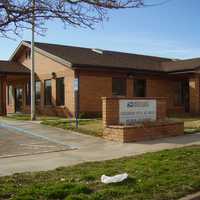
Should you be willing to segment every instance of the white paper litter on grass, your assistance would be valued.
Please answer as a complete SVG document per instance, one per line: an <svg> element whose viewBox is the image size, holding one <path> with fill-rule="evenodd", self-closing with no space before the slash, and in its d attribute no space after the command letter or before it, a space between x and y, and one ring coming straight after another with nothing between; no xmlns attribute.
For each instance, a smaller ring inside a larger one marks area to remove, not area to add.
<svg viewBox="0 0 200 200"><path fill-rule="evenodd" d="M114 176L110 176L102 175L101 178L101 182L106 184L113 183L121 182L128 178L128 174L126 173L122 173L124 174L119 174Z"/></svg>

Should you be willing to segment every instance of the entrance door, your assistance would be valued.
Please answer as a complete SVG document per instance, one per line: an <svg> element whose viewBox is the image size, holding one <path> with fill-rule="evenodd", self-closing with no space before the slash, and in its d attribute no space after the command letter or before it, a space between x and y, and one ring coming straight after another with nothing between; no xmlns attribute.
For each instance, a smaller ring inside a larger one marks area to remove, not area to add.
<svg viewBox="0 0 200 200"><path fill-rule="evenodd" d="M21 112L22 111L23 101L23 89L21 88L15 88L15 112Z"/></svg>
<svg viewBox="0 0 200 200"><path fill-rule="evenodd" d="M181 86L182 84L182 95L183 103L185 110L185 112L189 112L190 109L189 104L189 81L187 80L183 80Z"/></svg>

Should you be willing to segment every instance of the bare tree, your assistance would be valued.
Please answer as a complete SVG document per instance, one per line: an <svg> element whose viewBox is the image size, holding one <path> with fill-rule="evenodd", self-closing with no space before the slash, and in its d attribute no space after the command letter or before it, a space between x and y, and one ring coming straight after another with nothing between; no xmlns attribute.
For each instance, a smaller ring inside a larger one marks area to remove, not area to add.
<svg viewBox="0 0 200 200"><path fill-rule="evenodd" d="M36 30L41 34L45 27L44 25L47 20L51 20L58 19L62 21L66 25L70 25L80 27L85 27L94 28L94 25L106 19L107 10L111 9L134 8L138 8L143 6L144 4L143 0L36 0L34 10L36 22ZM7 36L11 32L19 36L23 29L30 29L32 21L31 22L33 11L32 0L0 0L0 35Z"/></svg>

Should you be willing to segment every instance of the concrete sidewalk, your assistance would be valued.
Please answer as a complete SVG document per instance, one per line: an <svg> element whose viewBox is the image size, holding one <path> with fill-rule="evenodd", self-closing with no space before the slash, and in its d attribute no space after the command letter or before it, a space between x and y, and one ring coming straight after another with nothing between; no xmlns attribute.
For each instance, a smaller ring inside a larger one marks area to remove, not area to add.
<svg viewBox="0 0 200 200"><path fill-rule="evenodd" d="M29 171L41 171L54 169L58 167L64 166L68 166L84 162L93 161L98 161L111 159L125 156L136 155L141 154L147 152L152 152L161 150L193 145L200 145L200 134L194 134L162 139L145 142L140 142L128 144L124 144L103 140L105 139L98 138L56 128L50 127L36 123L28 122L14 121L1 119L0 123L9 129L9 131L20 131L26 134L34 134L38 137L63 145L67 145L76 149L66 151L54 152L47 153L35 154L24 156L20 156L4 158L0 158L0 176L10 175L10 174Z"/></svg>

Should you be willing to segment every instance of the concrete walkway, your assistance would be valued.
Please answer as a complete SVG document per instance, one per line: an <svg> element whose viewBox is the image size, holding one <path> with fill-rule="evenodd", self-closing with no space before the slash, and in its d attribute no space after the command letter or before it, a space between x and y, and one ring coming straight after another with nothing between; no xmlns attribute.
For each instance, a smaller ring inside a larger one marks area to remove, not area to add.
<svg viewBox="0 0 200 200"><path fill-rule="evenodd" d="M54 169L58 167L64 166L68 166L84 162L93 161L98 161L111 159L125 156L136 155L141 154L147 152L152 152L161 150L193 145L200 145L200 134L194 134L162 139L145 142L140 142L128 144L123 144L115 142L107 141L100 138L85 135L69 131L64 130L57 128L50 127L36 123L15 121L0 119L0 125L3 125L5 129L9 129L9 131L18 132L25 134L30 134L36 137L48 140L57 144L71 146L70 150L37 154L33 154L22 156L10 157L4 158L0 158L0 176L10 175L10 174L29 171L41 171Z"/></svg>

